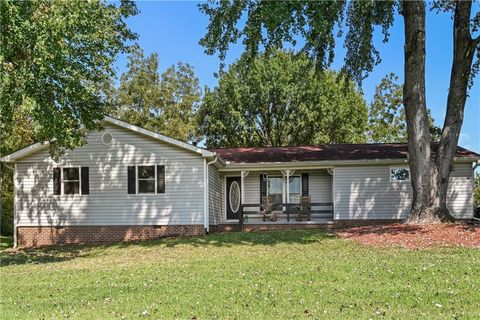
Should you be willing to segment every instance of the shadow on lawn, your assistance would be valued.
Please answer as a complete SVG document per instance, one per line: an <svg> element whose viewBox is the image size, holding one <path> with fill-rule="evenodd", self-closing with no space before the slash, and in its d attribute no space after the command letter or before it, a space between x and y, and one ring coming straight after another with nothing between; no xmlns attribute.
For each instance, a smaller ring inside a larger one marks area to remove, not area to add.
<svg viewBox="0 0 480 320"><path fill-rule="evenodd" d="M178 246L207 247L209 246L220 247L231 247L243 245L252 246L256 245L271 246L282 244L305 244L316 243L335 238L333 234L320 230L293 230L291 231L245 232L237 232L217 234L212 234L205 236L179 237L177 238L164 238L156 240L136 241L110 244L88 245L66 245L35 249L6 250L0 253L0 267L11 265L36 264L42 264L67 261L79 258L92 257L97 254L101 254L102 249L138 247L151 248L157 247L162 248L172 248Z"/></svg>
<svg viewBox="0 0 480 320"><path fill-rule="evenodd" d="M255 246L253 245L273 246L281 244L306 244L319 242L334 237L332 233L316 229L318 230L300 230L278 231L265 231L243 232L217 233L211 234L207 236L191 237L184 237L172 238L162 243L165 247L174 247L180 245L189 245L195 247L209 246L224 247L231 247L239 245ZM146 241L137 244L144 246L154 246L160 243L157 241ZM123 245L130 245L128 242Z"/></svg>
<svg viewBox="0 0 480 320"><path fill-rule="evenodd" d="M0 267L4 267L10 265L37 264L42 264L66 261L87 256L91 256L91 250L95 247L84 245L67 245L63 246L58 246L34 249L19 249L17 250L11 249L0 252Z"/></svg>

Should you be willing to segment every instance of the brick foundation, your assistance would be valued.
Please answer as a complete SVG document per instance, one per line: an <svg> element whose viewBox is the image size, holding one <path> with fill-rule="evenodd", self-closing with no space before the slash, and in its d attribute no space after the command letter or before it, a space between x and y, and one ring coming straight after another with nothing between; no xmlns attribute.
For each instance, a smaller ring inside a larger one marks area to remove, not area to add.
<svg viewBox="0 0 480 320"><path fill-rule="evenodd" d="M203 225L173 225L151 226L126 226L118 225L116 226L76 226L54 227L17 227L17 244L21 247L36 247L63 244L111 243L140 240L149 240L172 236L183 236L202 235L206 233Z"/></svg>

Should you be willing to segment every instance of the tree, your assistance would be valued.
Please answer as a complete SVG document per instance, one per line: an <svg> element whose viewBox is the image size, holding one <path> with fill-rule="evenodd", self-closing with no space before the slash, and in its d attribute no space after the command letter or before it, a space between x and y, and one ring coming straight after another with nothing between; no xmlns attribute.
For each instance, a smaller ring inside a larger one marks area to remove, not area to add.
<svg viewBox="0 0 480 320"><path fill-rule="evenodd" d="M127 71L121 75L119 87L114 93L114 109L111 113L115 116L134 125L140 125L148 129L153 129L149 120L154 117L160 104L159 97L160 76L158 72L158 56L155 52L146 58L141 48L135 48L128 58Z"/></svg>
<svg viewBox="0 0 480 320"><path fill-rule="evenodd" d="M13 117L13 126L11 134L1 141L0 146L0 154L7 154L20 149L37 142L31 129L32 125L31 119L27 116L31 107L31 102L25 100L23 104L18 108L17 108ZM1 162L0 164L0 234L5 235L13 235L13 193L13 167Z"/></svg>
<svg viewBox="0 0 480 320"><path fill-rule="evenodd" d="M30 108L24 111L31 122L31 129L38 141L47 141L51 143L52 151L60 150L56 147L72 148L84 142L84 132L81 128L91 129L98 128L107 105L100 85L114 75L113 63L118 54L128 50L128 43L137 37L126 25L125 18L137 13L135 4L128 0L124 0L118 5L104 1L13 1L7 0L0 2L1 39L0 44L0 86L1 90L0 107L0 137L2 141L8 138L14 129L14 116L27 99Z"/></svg>
<svg viewBox="0 0 480 320"><path fill-rule="evenodd" d="M128 70L121 75L120 84L114 98L117 108L112 111L112 115L130 123L164 134L170 137L185 141L191 141L196 140L197 126L195 113L201 98L201 92L198 81L193 69L189 64L179 63L170 67L160 75L158 71L158 56L155 52L146 58L141 49L137 48L129 57Z"/></svg>
<svg viewBox="0 0 480 320"><path fill-rule="evenodd" d="M425 1L349 1L322 2L306 1L291 1L281 2L236 0L211 2L200 5L200 9L209 16L210 20L206 35L200 41L208 54L218 53L223 60L230 45L242 38L247 56L254 57L262 47L267 51L288 43L295 45L297 36L305 42L302 51L310 55L320 71L326 69L333 61L336 28L341 31L345 15L347 31L345 38L346 57L343 72L360 83L380 60L380 56L374 45L373 36L375 27L381 27L384 37L384 41L388 41L388 29L393 24L395 7L399 8L404 20L405 44L405 69L403 95L407 127L413 199L411 210L406 223L426 223L452 220L446 205L447 188L462 124L468 86L480 67L480 36L471 37L480 27L480 12L472 13L472 1L435 1L432 8L453 14L453 57L446 115L438 147L432 153L425 94ZM475 52L478 57L474 63Z"/></svg>
<svg viewBox="0 0 480 320"><path fill-rule="evenodd" d="M327 143L343 143L364 142L367 119L367 107L362 95L353 82L340 79L337 73L328 70L320 77L316 74L315 69L306 55L296 55L291 52L277 51L256 57L250 64L244 57L240 59L225 72L220 73L218 86L211 91L207 90L199 112L200 126L208 147L271 146L304 145Z"/></svg>
<svg viewBox="0 0 480 320"><path fill-rule="evenodd" d="M76 2L60 1L17 1L5 0L0 3L0 156L13 152L34 142L50 142L51 152L54 157L58 156L62 148L72 148L83 143L84 134L81 128L93 129L99 127L98 120L102 119L107 105L103 87L114 74L112 64L118 54L128 50L128 42L135 39L136 35L129 30L124 19L137 13L134 3L128 0L122 0L119 6L101 1ZM13 208L13 172L4 164L0 164L0 214L2 218L2 229L11 224Z"/></svg>
<svg viewBox="0 0 480 320"><path fill-rule="evenodd" d="M403 85L397 83L399 77L391 73L384 77L376 88L373 100L369 108L368 140L372 142L379 143L407 142L407 134L405 114L403 106ZM431 141L438 141L441 134L441 129L434 124L434 119L429 108L428 108L429 126Z"/></svg>

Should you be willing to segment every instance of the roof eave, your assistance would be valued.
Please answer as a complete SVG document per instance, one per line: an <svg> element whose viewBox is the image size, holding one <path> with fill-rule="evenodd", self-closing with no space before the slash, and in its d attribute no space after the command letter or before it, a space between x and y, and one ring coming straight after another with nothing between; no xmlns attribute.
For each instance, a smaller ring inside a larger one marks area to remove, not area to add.
<svg viewBox="0 0 480 320"><path fill-rule="evenodd" d="M266 168L273 169L285 167L293 168L312 167L318 166L319 167L330 167L342 165L342 166L349 165L353 165L390 164L404 164L409 162L404 158L402 159L374 159L352 160L335 160L313 161L303 161L281 162L266 162L244 163L233 163L229 161L226 161L226 166L223 171L231 171L244 169L247 170L263 170ZM472 163L480 160L480 158L466 157L455 157L453 162L460 163Z"/></svg>
<svg viewBox="0 0 480 320"><path fill-rule="evenodd" d="M20 159L44 149L49 146L49 142L44 142L46 143L36 143L27 147L0 158L0 162L11 163L13 163Z"/></svg>

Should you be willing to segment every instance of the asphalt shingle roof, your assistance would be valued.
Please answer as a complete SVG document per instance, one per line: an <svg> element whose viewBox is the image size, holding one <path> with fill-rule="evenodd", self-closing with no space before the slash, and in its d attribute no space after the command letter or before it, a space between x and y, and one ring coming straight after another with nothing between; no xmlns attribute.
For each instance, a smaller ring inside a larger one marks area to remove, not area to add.
<svg viewBox="0 0 480 320"><path fill-rule="evenodd" d="M216 153L223 159L232 163L282 162L311 161L359 160L403 159L407 159L408 145L403 143L389 143L387 144L334 144L310 146L286 147L257 147L235 148L214 148L209 150ZM456 157L476 159L480 158L479 154L461 147L457 147L457 152ZM434 143L431 148L434 153L437 148L438 144Z"/></svg>

